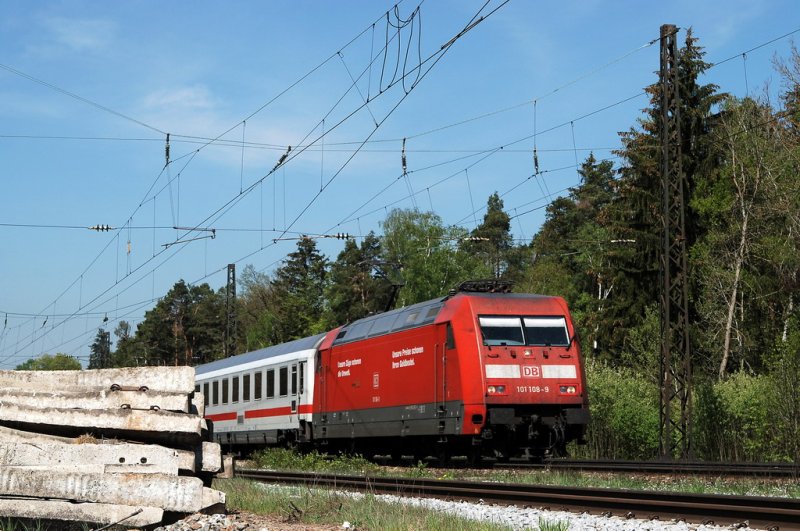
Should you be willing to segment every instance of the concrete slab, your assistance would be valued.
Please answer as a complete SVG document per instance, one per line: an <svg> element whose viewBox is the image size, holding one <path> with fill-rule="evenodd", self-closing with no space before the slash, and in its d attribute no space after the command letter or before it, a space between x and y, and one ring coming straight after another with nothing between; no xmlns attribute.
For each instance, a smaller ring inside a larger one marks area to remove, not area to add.
<svg viewBox="0 0 800 531"><path fill-rule="evenodd" d="M76 444L54 443L0 443L0 467L13 466L33 468L40 467L44 469L67 469L91 472L159 473L177 475L181 461L179 451L155 445L127 444Z"/></svg>
<svg viewBox="0 0 800 531"><path fill-rule="evenodd" d="M38 520L53 520L83 522L89 522L107 525L118 523L133 527L139 527L157 524L163 520L163 510L156 507L137 507L126 505L91 503L73 503L65 501L20 499L0 499L0 516L16 518L26 518Z"/></svg>
<svg viewBox="0 0 800 531"><path fill-rule="evenodd" d="M205 399L203 394L199 392L195 392L191 399L190 413L199 415L201 417L205 415Z"/></svg>
<svg viewBox="0 0 800 531"><path fill-rule="evenodd" d="M202 510L211 507L224 507L226 500L226 495L224 492L209 488L203 486L202 501Z"/></svg>
<svg viewBox="0 0 800 531"><path fill-rule="evenodd" d="M0 388L21 388L45 391L64 391L95 390L99 388L110 389L114 384L123 388L138 389L143 386L155 391L164 391L189 394L195 390L195 372L193 367L136 367L134 368L124 368L70 371L20 371L10 370L0 371Z"/></svg>
<svg viewBox="0 0 800 531"><path fill-rule="evenodd" d="M97 434L102 433L104 437L111 437L146 442L193 447L202 441L202 432L206 425L205 420L197 416L165 411L121 409L105 410L50 408L41 409L0 403L0 421L6 424L13 423L10 427L61 436L77 436L84 433Z"/></svg>
<svg viewBox="0 0 800 531"><path fill-rule="evenodd" d="M225 479L230 479L234 477L235 473L235 463L233 455L228 454L222 457L222 469L217 475L218 478Z"/></svg>
<svg viewBox="0 0 800 531"><path fill-rule="evenodd" d="M197 464L200 460L197 455L199 451L181 450L175 450L178 454L179 463L178 465L180 470L195 472L198 471Z"/></svg>
<svg viewBox="0 0 800 531"><path fill-rule="evenodd" d="M106 474L29 470L19 467L3 467L0 471L0 496L34 496L40 498L54 498L86 502L155 507L159 507L166 511L185 512L195 512L203 508L209 501L201 480L195 477L171 476L156 474Z"/></svg>
<svg viewBox="0 0 800 531"><path fill-rule="evenodd" d="M0 426L0 442L38 442L42 443L47 442L54 442L73 443L74 439L66 437L61 437L43 434Z"/></svg>
<svg viewBox="0 0 800 531"><path fill-rule="evenodd" d="M220 444L211 442L203 442L200 451L200 463L199 470L206 472L216 473L221 471L223 467L222 460L222 453Z"/></svg>
<svg viewBox="0 0 800 531"><path fill-rule="evenodd" d="M69 437L60 437L13 429L0 426L0 443L34 443L39 445L56 442L70 445L87 444L100 444L109 446L129 444L124 441L113 439L96 439L84 437L73 438ZM221 460L219 446L215 443L202 443L216 446L216 455L213 447L199 447L196 451L166 448L170 452L175 452L179 470L194 472L200 469L196 466L199 462L204 472L215 472L214 465ZM137 449L144 447L140 444L130 444Z"/></svg>
<svg viewBox="0 0 800 531"><path fill-rule="evenodd" d="M189 413L190 409L190 403L188 394L147 390L149 391L133 391L102 389L93 392L53 391L43 391L8 388L0 390L0 403L6 402L21 406L41 408L55 408L104 409L115 409L125 407L133 409L159 409L178 412Z"/></svg>

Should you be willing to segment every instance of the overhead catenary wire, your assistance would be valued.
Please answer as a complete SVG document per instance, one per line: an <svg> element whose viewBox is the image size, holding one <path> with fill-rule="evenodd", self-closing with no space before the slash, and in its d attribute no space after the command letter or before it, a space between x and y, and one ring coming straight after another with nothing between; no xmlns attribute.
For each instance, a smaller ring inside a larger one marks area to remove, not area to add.
<svg viewBox="0 0 800 531"><path fill-rule="evenodd" d="M429 188L426 188L427 192L430 193L430 192ZM507 150L510 151L512 150ZM787 35L789 35L788 33Z"/></svg>
<svg viewBox="0 0 800 531"><path fill-rule="evenodd" d="M407 136L409 139L423 136L468 123L490 117L533 104L601 71L654 44L659 39L654 39L642 45L631 50L620 56L565 83L538 97L449 124ZM159 142L159 138L134 138L112 137L40 135L18 135L0 134L0 138L41 139L125 141L138 141ZM709 63L709 70L800 32L800 27L721 60ZM210 141L218 143L233 145L230 140L223 140L219 137L213 138L173 133L173 138L182 138L184 142L206 143ZM338 52L333 54L286 89L290 89L336 56ZM266 149L283 150L285 146L270 144L248 142L247 147L261 147ZM284 94L282 92L248 117L248 119L255 115ZM397 142L397 138L373 139L368 143ZM340 49L345 49L364 33L363 32ZM330 146L350 144L357 142L347 142L331 143ZM371 26L374 34L375 22ZM236 147L241 146L236 142Z"/></svg>
<svg viewBox="0 0 800 531"><path fill-rule="evenodd" d="M543 196L533 201L519 205L510 208L515 211L514 215L509 217L512 219L517 219L530 213L546 208L547 204L535 207L519 213L519 209L530 203L535 203L545 201L547 198ZM533 176L531 175L524 180L502 194L503 197L514 190ZM567 169L574 168L574 166L565 166L565 167L549 169L544 170L544 172L550 172L561 171ZM764 122L759 126L767 125L782 117L778 116L770 120ZM754 130L751 128L747 131L738 131L728 136L731 137ZM561 193L570 189L571 188L565 188L556 192L557 193ZM275 265L284 259L280 259L269 265ZM203 279L201 279L195 282L196 283ZM472 212L468 215L471 216Z"/></svg>
<svg viewBox="0 0 800 531"><path fill-rule="evenodd" d="M421 68L423 64L432 58L437 56L438 54L438 58L434 60L433 64L424 72L420 75L419 79L420 79L425 76L438 61L442 56L444 52L446 52L449 47L448 45L448 47L444 47L430 57L420 65L419 64L418 68ZM295 218L291 225L287 226L284 227L284 231L285 231L289 228L296 223L297 219L308 209L313 202L314 201L311 202L298 216L298 218ZM143 264L138 266L134 269L132 268L129 272L129 277L134 271L138 271L145 264L149 263L154 258L153 256L150 260L146 260ZM216 215L224 212L225 207L231 204L232 203L230 200L229 202L220 209L219 209L213 214L206 219L208 219ZM393 107L384 119L385 120L399 105L405 97L407 95L406 93L394 107ZM95 300L106 293L115 286L116 286L116 283L109 288L96 297ZM338 171L337 174L332 177L325 185L324 187L327 187L335 178L338 175ZM347 165L351 159L355 156L356 151L348 160L343 167ZM272 172L270 172L270 173L260 179L257 183L261 181L267 177L268 176L272 174ZM410 72L406 73L406 75L412 75L413 71L413 70ZM502 7L507 2L503 2L500 7ZM462 29L461 36L465 33ZM451 39L451 44L456 41ZM499 7L492 11L492 13L496 11ZM158 256L162 253L159 253L155 256ZM241 194L239 195L245 195L245 193ZM83 306L82 302L81 304L81 308ZM320 196L318 194L316 197ZM233 202L235 205L235 200ZM352 112L350 116L352 116ZM253 189L251 188L247 190ZM181 237L179 234L179 238Z"/></svg>
<svg viewBox="0 0 800 531"><path fill-rule="evenodd" d="M509 147L535 138L539 135L542 135L574 123L633 100L647 94L644 92L640 92L634 95L603 106L566 121L537 132L534 134L524 136L487 150L476 155L483 155L477 162L481 162L491 156L503 151ZM365 202L347 217L351 218L363 208L390 187L399 177L385 187L377 194L373 196ZM462 169L445 179L431 185L432 188L462 172ZM337 227L352 220L347 218L328 230L333 230ZM371 213L385 209L386 205L375 209ZM472 163L468 168L473 166L477 163ZM430 165L428 168L435 167Z"/></svg>
<svg viewBox="0 0 800 531"><path fill-rule="evenodd" d="M158 128L103 105L60 87L54 84L40 79L15 68L4 64L0 64L0 68L65 95L108 113L156 132L164 135L168 133Z"/></svg>
<svg viewBox="0 0 800 531"><path fill-rule="evenodd" d="M437 51L421 62L418 68L435 58L433 64L425 71L420 76L417 82L424 78L436 63L443 57L443 53L447 51L457 39L465 34L477 25L475 21L480 21L484 20L509 2L506 0L484 16L480 16L480 14L489 2L486 3L481 9L461 31L452 39L446 43ZM359 147L345 162L333 176L325 184L320 192L316 194L301 212L294 219L286 228L291 228L319 197L324 190L341 172L352 160L361 147L366 144L377 129L375 129L363 140ZM384 122L397 108L408 95L406 92L400 99L389 111L383 119ZM254 251L243 257L235 261L236 263L249 258L262 251L263 248ZM221 272L223 268L220 268L210 274L212 275ZM216 215L223 209L221 207L213 216L209 216L205 221ZM209 274L197 281L205 280ZM270 265L273 265L281 261L279 260Z"/></svg>
<svg viewBox="0 0 800 531"><path fill-rule="evenodd" d="M274 97L260 107L245 118L245 121L253 117L316 71L336 56L336 52L331 55ZM90 104L102 108L100 105L74 94L68 92L55 86L51 86L23 73L5 66L6 69L35 81L42 83L52 88ZM170 166L168 165L162 169L160 174L151 185L149 190L145 194L145 199L142 200L128 219L128 225L138 210L146 201L146 199L155 184L160 178L163 171ZM237 124L203 145L199 148L191 153L190 161L202 149L225 135L238 125L239 121ZM370 28L366 28L338 50L343 50L351 45ZM97 261L107 248L107 244L100 252L81 275L85 274ZM78 280L76 279L56 298L54 302L56 302L73 287ZM139 122L126 116L109 109L103 108L111 113L138 123ZM150 128L163 135L167 134L159 129L150 127ZM171 178L166 185L167 187L172 182ZM147 124L142 123L140 124L148 127ZM130 268L130 264L128 264L128 271ZM382 19L381 15L377 20ZM397 4L398 6L403 0ZM130 253L128 257L130 260ZM179 178L180 172L177 177Z"/></svg>
<svg viewBox="0 0 800 531"><path fill-rule="evenodd" d="M292 222L287 225L285 229L291 228L305 213L316 201L324 191L341 173L349 164L360 149L356 149L352 155L347 159L323 186L323 189L315 195L297 215ZM434 62L420 76L418 81L425 77L455 41L456 40L452 39L423 61L417 68L421 68L430 61ZM213 218L217 219L233 205L237 201L236 197L224 205L203 221L203 224ZM408 95L410 93L404 93L400 98L381 120L381 123L390 117ZM456 36L461 36L465 34L468 29L471 29L476 26L474 24L479 15L480 11L478 15L474 16L468 25ZM479 19L483 20L508 3L508 0L506 0L486 15ZM378 129L374 129L367 136L360 145L362 148ZM364 106L362 105L347 117L353 115ZM260 179L263 180L270 176L271 172ZM405 74L410 76L414 70ZM295 158L300 151L289 159ZM337 127L343 122L340 122L333 127ZM395 80L394 85L401 81ZM480 9L483 10L488 2ZM382 94L386 92L385 88L382 92Z"/></svg>

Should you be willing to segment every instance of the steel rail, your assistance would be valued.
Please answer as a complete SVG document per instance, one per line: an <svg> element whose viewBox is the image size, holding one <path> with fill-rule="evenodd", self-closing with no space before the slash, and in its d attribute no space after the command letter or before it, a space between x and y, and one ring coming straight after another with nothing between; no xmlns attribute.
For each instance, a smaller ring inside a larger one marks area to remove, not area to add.
<svg viewBox="0 0 800 531"><path fill-rule="evenodd" d="M762 476L780 478L800 478L800 464L790 463L746 463L683 461L666 462L650 461L593 460L562 460L552 459L541 463L515 462L494 464L494 468L505 468L590 471L626 472L676 474L699 474L733 476Z"/></svg>
<svg viewBox="0 0 800 531"><path fill-rule="evenodd" d="M577 487L544 486L390 477L370 477L291 472L281 472L250 469L238 469L235 476L260 482L304 484L309 486L359 490L371 492L465 500L479 500L504 504L522 504L554 509L574 510L648 519L670 517L698 523L735 524L747 522L751 526L769 529L800 531L800 500L787 498L698 494Z"/></svg>

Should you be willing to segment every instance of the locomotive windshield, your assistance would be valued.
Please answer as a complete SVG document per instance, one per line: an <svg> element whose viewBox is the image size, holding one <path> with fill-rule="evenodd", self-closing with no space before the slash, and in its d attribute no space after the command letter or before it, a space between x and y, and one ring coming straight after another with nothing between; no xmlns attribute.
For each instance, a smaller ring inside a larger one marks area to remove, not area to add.
<svg viewBox="0 0 800 531"><path fill-rule="evenodd" d="M502 317L479 317L484 345L494 346L569 346L569 338L565 317L539 317L531 316L515 317L506 316Z"/></svg>

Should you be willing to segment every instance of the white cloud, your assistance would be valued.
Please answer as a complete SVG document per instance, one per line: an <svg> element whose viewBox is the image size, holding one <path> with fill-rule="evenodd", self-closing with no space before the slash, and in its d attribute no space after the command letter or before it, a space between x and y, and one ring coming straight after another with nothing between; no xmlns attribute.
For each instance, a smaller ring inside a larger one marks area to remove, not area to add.
<svg viewBox="0 0 800 531"><path fill-rule="evenodd" d="M209 90L203 86L199 85L157 90L145 96L143 103L144 107L149 110L171 109L194 110L208 110L213 108L214 106Z"/></svg>
<svg viewBox="0 0 800 531"><path fill-rule="evenodd" d="M46 48L58 48L80 53L104 51L112 44L116 31L116 26L112 21L99 19L72 19L64 17L47 17L42 23L46 31L49 42Z"/></svg>

